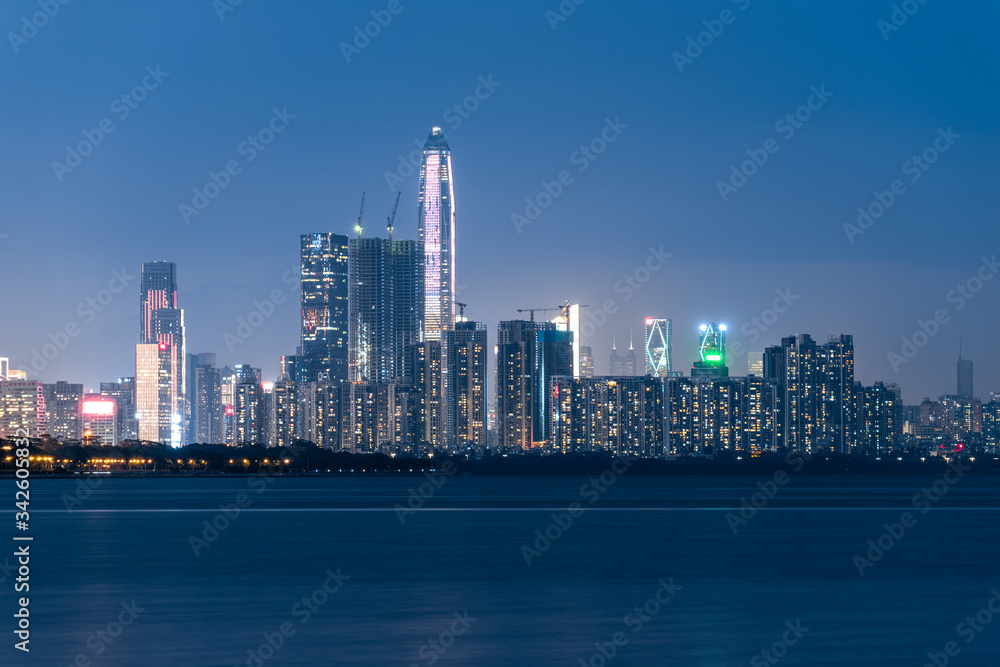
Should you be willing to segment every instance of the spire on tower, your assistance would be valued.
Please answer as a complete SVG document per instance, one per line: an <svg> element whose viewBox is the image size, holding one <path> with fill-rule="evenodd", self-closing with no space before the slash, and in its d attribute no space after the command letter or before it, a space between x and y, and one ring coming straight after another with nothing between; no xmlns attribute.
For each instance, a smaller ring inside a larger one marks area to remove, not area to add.
<svg viewBox="0 0 1000 667"><path fill-rule="evenodd" d="M614 327L613 328L613 344L612 349L616 351L616 331Z"/></svg>

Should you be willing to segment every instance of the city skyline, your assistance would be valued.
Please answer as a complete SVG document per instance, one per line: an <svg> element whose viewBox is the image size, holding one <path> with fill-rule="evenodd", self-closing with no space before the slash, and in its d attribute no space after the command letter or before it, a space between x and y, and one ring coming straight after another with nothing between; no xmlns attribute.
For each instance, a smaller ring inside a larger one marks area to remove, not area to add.
<svg viewBox="0 0 1000 667"><path fill-rule="evenodd" d="M357 217L357 197L367 191L369 212L383 215L402 192L396 237L418 239L417 207L421 153L430 127L440 126L449 138L460 186L458 297L489 331L523 307L574 301L593 305L582 317L607 317L583 343L594 350L598 375L604 370L614 326L639 328L647 315L674 319L675 365L686 368L702 322L727 323L730 343L753 351L797 332L846 332L856 336L860 378L899 382L909 404L947 389L961 338L965 356L976 360L979 387L1000 387L1000 362L990 358L990 318L1000 299L994 280L967 298L954 290L976 276L993 249L970 247L967 239L990 239L997 195L989 177L1000 140L989 114L998 92L972 83L986 53L977 37L986 27L929 7L887 41L876 27L882 13L866 3L849 2L834 8L801 8L789 15L755 5L680 73L673 58L713 15L704 7L588 6L554 27L504 6L401 13L385 34L347 62L335 45L352 33L331 36L321 26L362 26L369 14L340 6L314 8L312 20L245 3L220 22L212 10L202 16L208 38L183 52L157 38L160 29L182 33L199 12L158 6L151 17L132 7L110 20L87 15L54 21L12 57L11 84L33 93L30 104L9 109L21 132L11 138L3 174L12 204L0 228L0 278L8 286L34 274L29 288L4 292L4 307L19 323L0 332L0 352L28 371L34 354L71 322L81 328L68 347L46 363L43 379L76 378L89 386L130 373L128 359L114 359L123 344L134 344L134 295L137 267L146 260L177 262L190 350L217 350L222 364L257 358L271 377L298 328L297 315L281 304L267 321L230 349L224 339L276 288L291 296L281 277L299 261L293 235L323 231L350 236ZM428 63L398 58L404 50L423 52L425 35L458 25L489 26L530 37L531 61L493 57L506 46L497 32L450 31L453 48L465 54L459 63L434 50L428 61L449 64L429 78ZM77 62L93 75L83 87L71 72L50 71L38 45L47 40L79 40L68 27L116 34L115 49L100 52L82 44ZM851 243L844 231L900 175L908 190ZM781 148L723 202L716 183L726 180L773 135ZM116 128L68 174L51 168L107 115ZM810 51L790 61L766 36L777 30L797 44L812 33L842 57L835 63ZM950 130L960 138L914 183L900 168ZM940 308L950 317L912 359L893 367L890 361ZM340 104L334 91L311 84L326 76L369 96L365 111ZM634 37L621 53L584 48L606 29L626 27ZM810 102L813 87L833 94L798 128L775 122ZM144 82L150 85L126 118L111 110L110 101ZM955 38L955 49L938 55L922 48L940 27ZM35 272L30 257L57 240L53 272ZM244 28L260 23L300 37L262 42ZM242 169L220 192L208 173L220 174L231 156ZM233 51L246 56L238 69L204 70ZM330 61L294 49L294 43L328 44ZM178 205L195 206L195 191L217 195L185 220ZM122 292L102 293L123 269L131 280ZM746 354L729 356L734 375L745 369ZM787 298L777 319L769 312L780 290ZM234 76L253 85L218 88ZM58 104L66 113L53 120L44 111ZM617 313L600 313L607 299L614 300ZM518 228L510 221L514 213L531 222ZM732 98L752 99L736 113ZM635 11L651 20L625 23ZM371 77L390 60L401 65Z"/></svg>

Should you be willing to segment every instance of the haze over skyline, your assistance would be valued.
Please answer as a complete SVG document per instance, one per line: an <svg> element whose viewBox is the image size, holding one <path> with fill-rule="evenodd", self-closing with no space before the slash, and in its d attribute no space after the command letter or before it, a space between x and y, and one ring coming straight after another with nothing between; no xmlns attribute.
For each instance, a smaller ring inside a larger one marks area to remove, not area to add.
<svg viewBox="0 0 1000 667"><path fill-rule="evenodd" d="M982 290L959 302L948 295L979 273L996 252L997 90L989 85L999 9L987 2L971 2L964 11L929 2L885 39L877 24L891 15L891 4L852 2L816 7L775 7L744 0L671 8L644 3L585 3L553 28L544 12L558 2L531 7L407 3L348 63L342 47L387 4L274 8L244 2L221 16L209 1L118 7L113 17L86 4L69 3L24 43L1 48L3 84L22 93L1 101L5 214L0 221L0 277L6 326L0 332L0 356L10 356L11 367L31 371L32 352L72 321L82 332L34 379L82 381L87 387L133 373L141 261L176 261L190 352L217 352L219 364L251 363L273 380L280 355L294 353L298 338L298 285L282 278L298 266L298 234L323 231L352 235L362 191L367 192L365 236L381 236L398 187L402 195L393 238L417 239L417 177L399 166L434 125L442 126L452 151L457 219L457 290L468 317L487 323L492 348L498 321L521 318L516 309L580 301L593 316L611 299L617 311L588 338L599 374L606 374L614 327L621 349L631 326L639 349L645 316L673 318L674 368L688 372L697 355L698 324L727 323L730 348L761 349L795 333L854 335L857 379L900 383L906 404L953 392L960 337L965 358L975 361L975 394L1000 391L1000 367L993 340L1000 281L983 280ZM224 337L276 288L287 297L248 339L230 349ZM925 347L895 371L888 357L941 309L947 316ZM906 188L869 227L851 238L843 228L899 179ZM734 19L679 72L675 55L728 8ZM233 160L240 168L206 207L186 220L180 209ZM69 172L52 166L106 118L115 127ZM518 228L511 216L525 211L565 170L572 177L536 219ZM92 320L78 308L114 280L114 270L132 278ZM39 5L18 0L0 10L3 33L16 32ZM767 160L723 199L718 183L763 150ZM787 310L764 330L755 323L784 293ZM939 157L925 170L911 161L938 140ZM274 141L258 148L246 138L265 127L274 130ZM746 354L729 357L733 376L746 372ZM581 150L605 132L603 153ZM799 128L785 117L812 105Z"/></svg>

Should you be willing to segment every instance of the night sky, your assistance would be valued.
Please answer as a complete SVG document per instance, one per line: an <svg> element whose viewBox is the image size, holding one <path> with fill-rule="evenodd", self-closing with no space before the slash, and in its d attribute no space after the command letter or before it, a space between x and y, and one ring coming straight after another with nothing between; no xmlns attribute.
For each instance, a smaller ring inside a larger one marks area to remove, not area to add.
<svg viewBox="0 0 1000 667"><path fill-rule="evenodd" d="M134 373L140 262L176 261L190 352L217 352L219 364L250 363L274 380L280 354L294 354L298 339L298 287L281 276L298 265L299 233L325 231L349 234L367 191L366 235L382 235L397 187L403 192L394 237L416 238L417 176L387 179L437 124L443 127L453 152L456 189L458 299L469 304L466 315L487 323L492 346L498 320L519 318L516 309L581 301L602 325L584 342L594 347L597 374L607 373L613 328L624 348L632 326L639 349L644 316L673 318L674 367L688 373L697 353L697 325L712 321L729 325L729 345L758 350L794 333L855 335L857 379L900 383L907 404L954 391L954 364L962 337L965 357L974 360L977 396L1000 390L996 334L1000 281L988 261L1000 252L996 62L999 9L994 2L928 0L895 29L891 2L764 3L759 0L684 2L585 2L567 17L557 15L559 2L263 2L68 2L37 31L23 22L40 11L37 1L9 0L0 9L1 124L0 353L34 379L82 381L88 387ZM223 338L276 289L282 300L243 343ZM179 210L232 161L237 172L195 216ZM40 373L32 367L32 355L69 325L80 330ZM887 357L937 314L941 321L904 364ZM893 203L859 235L844 230L879 198ZM353 42L374 13L388 23L361 49ZM245 141L272 122L283 129L259 150ZM754 156L763 162L743 183L730 172ZM66 152L87 138L101 140L79 163ZM125 290L101 295L116 272L125 271ZM671 256L646 274L651 249ZM791 305L781 314L768 313L781 291ZM731 374L746 373L746 353L731 359ZM970 298L949 293L972 279ZM536 218L517 229L511 214L526 215ZM92 314L87 298L106 300ZM741 184L720 194L719 181ZM646 280L628 288L625 275ZM547 205L536 213L525 198Z"/></svg>

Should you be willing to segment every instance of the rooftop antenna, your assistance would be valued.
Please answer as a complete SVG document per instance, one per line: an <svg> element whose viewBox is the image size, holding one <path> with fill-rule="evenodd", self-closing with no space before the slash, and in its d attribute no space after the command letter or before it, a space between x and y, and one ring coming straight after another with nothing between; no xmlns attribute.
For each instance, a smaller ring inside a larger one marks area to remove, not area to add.
<svg viewBox="0 0 1000 667"><path fill-rule="evenodd" d="M613 326L613 350L616 350L616 330Z"/></svg>
<svg viewBox="0 0 1000 667"><path fill-rule="evenodd" d="M633 329L634 328L630 327L630 350L633 350Z"/></svg>

